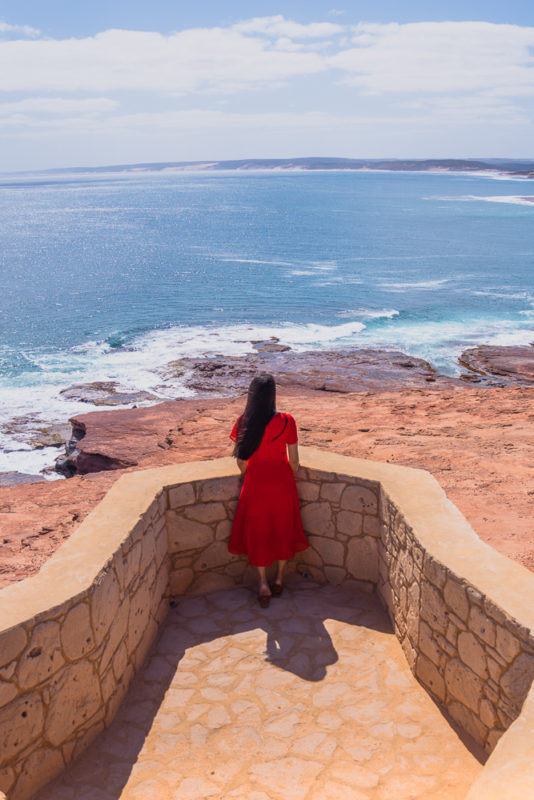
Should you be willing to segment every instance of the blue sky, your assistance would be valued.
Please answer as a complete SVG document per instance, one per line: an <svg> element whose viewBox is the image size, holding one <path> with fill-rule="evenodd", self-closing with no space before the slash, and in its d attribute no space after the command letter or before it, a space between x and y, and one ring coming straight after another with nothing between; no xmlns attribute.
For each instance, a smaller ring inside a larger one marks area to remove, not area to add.
<svg viewBox="0 0 534 800"><path fill-rule="evenodd" d="M0 171L141 162L322 155L363 158L490 157L534 158L534 5L530 0L501 2L472 0L331 2L290 0L280 3L240 0L185 2L99 0L87 4L63 0L6 0L0 8Z"/></svg>

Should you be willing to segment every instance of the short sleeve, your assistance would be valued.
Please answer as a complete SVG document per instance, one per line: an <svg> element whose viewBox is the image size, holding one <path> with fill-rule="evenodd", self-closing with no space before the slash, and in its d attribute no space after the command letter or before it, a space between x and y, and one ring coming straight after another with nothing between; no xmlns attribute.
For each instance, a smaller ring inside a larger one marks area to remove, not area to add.
<svg viewBox="0 0 534 800"><path fill-rule="evenodd" d="M294 418L290 414L286 414L287 421L287 425L286 440L287 444L294 444L298 442L297 427Z"/></svg>
<svg viewBox="0 0 534 800"><path fill-rule="evenodd" d="M230 439L235 442L237 439L237 431L239 422L241 418L241 416L235 423L230 434Z"/></svg>

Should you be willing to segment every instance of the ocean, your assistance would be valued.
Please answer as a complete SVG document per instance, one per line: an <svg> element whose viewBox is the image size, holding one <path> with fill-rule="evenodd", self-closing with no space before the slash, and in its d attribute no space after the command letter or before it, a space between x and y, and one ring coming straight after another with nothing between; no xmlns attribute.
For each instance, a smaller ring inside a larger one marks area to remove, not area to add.
<svg viewBox="0 0 534 800"><path fill-rule="evenodd" d="M534 341L534 204L522 199L533 191L526 180L485 175L419 172L170 172L24 175L0 178L1 249L0 340L0 471L38 472L58 454L53 448L30 450L27 431L95 407L63 398L59 391L74 384L113 379L126 389L147 390L162 400L192 395L178 378L171 382L154 370L182 356L254 353L251 342L274 336L296 351L354 347L394 349L429 360L436 369L452 375L458 374L458 356L466 347L481 343L524 344Z"/></svg>

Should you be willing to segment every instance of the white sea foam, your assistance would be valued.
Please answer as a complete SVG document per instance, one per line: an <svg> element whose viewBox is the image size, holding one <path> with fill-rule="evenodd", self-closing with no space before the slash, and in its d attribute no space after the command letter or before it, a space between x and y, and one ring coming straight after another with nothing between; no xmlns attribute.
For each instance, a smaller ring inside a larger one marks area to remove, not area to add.
<svg viewBox="0 0 534 800"><path fill-rule="evenodd" d="M51 464L59 451L54 448L29 452L27 443L31 430L49 422L64 422L71 416L95 410L91 404L64 399L59 392L72 384L114 380L124 389L149 391L159 400L191 396L193 392L185 386L183 377L172 378L155 370L171 361L186 357L200 357L213 355L240 356L255 352L252 341L269 339L274 336L297 352L308 350L352 346L399 350L428 360L439 368L454 374L456 359L464 348L480 343L499 344L527 344L534 340L534 325L530 317L534 311L524 310L524 322L509 320L422 321L418 323L403 318L397 309L377 309L355 308L340 312L338 316L351 318L338 325L322 325L318 323L261 325L245 324L209 328L200 326L174 327L153 331L140 336L123 348L113 348L105 341L90 341L62 352L48 353L26 351L26 359L40 371L28 371L13 379L3 378L0 382L0 424L31 414L35 415L20 433L0 433L0 447L6 450L0 462L0 471L15 470L37 472ZM382 317L388 324L378 326L369 323Z"/></svg>
<svg viewBox="0 0 534 800"><path fill-rule="evenodd" d="M333 261L312 261L308 263L314 269L322 271L332 271L337 270L338 266L337 262Z"/></svg>
<svg viewBox="0 0 534 800"><path fill-rule="evenodd" d="M292 266L292 262L271 260L254 259L237 257L224 257L219 259L224 262L236 263L253 264L259 264L279 266Z"/></svg>
<svg viewBox="0 0 534 800"><path fill-rule="evenodd" d="M499 203L503 203L515 205L529 206L534 209L534 199L529 199L528 197L516 196L489 196L485 197L477 198L488 202Z"/></svg>
<svg viewBox="0 0 534 800"><path fill-rule="evenodd" d="M169 362L184 357L198 357L214 355L240 356L255 352L252 342L276 337L296 351L336 346L354 342L365 326L361 321L349 321L338 325L298 324L261 325L247 324L209 328L199 326L173 327L144 334L123 348L113 348L105 341L89 341L65 351L50 353L26 351L27 362L40 370L24 372L14 379L3 378L0 382L0 426L21 417L31 416L18 432L0 431L0 448L5 450L0 471L18 470L36 472L51 464L58 451L49 447L44 451L28 451L27 443L33 430L49 422L65 422L69 417L96 410L92 404L66 399L59 392L68 386L98 381L116 381L125 391L145 390L154 395L158 401L193 396L194 392L186 387L183 377L168 377L155 371ZM132 407L130 403L116 408Z"/></svg>
<svg viewBox="0 0 534 800"><path fill-rule="evenodd" d="M453 259L472 257L471 254L465 253L445 253L438 253L415 255L417 254L388 256L351 256L350 261L358 261L367 262L376 261L380 262L384 261L386 262L391 261L395 262L400 261L406 261L410 262L434 260ZM446 198L449 199L457 199L455 198Z"/></svg>
<svg viewBox="0 0 534 800"><path fill-rule="evenodd" d="M435 279L435 280L408 282L396 282L380 281L379 286L390 291L396 291L423 290L430 289L434 290L450 282L450 279Z"/></svg>
<svg viewBox="0 0 534 800"><path fill-rule="evenodd" d="M96 206L92 207L86 205L78 207L45 208L40 209L40 213L50 215L61 215L68 213L84 215L95 212L102 213L118 213L123 214L130 211L137 212L139 208L124 206Z"/></svg>
<svg viewBox="0 0 534 800"><path fill-rule="evenodd" d="M516 205L529 206L534 207L534 198L529 198L529 196L509 195L486 196L474 195L465 195L461 196L438 196L426 197L423 199L432 200L437 200L449 202L483 202L500 203Z"/></svg>
<svg viewBox="0 0 534 800"><path fill-rule="evenodd" d="M294 268L286 274L298 276L303 275L312 275L316 276L324 272L332 272L338 269L339 265L335 262L329 261L307 261L305 262L293 262L290 266ZM337 280L342 280L342 278L338 278Z"/></svg>
<svg viewBox="0 0 534 800"><path fill-rule="evenodd" d="M338 285L340 283L344 283L344 278L339 278L333 277L329 280L315 281L310 285L318 287L326 287Z"/></svg>
<svg viewBox="0 0 534 800"><path fill-rule="evenodd" d="M362 308L356 308L352 309L348 309L337 313L337 317L349 317L366 320L384 318L391 319L399 315L399 311L395 309L381 309L381 310Z"/></svg>
<svg viewBox="0 0 534 800"><path fill-rule="evenodd" d="M220 262L266 265L288 267L294 268L287 274L298 275L313 275L319 272L326 271L330 272L339 268L337 262L331 260L291 261L277 259L275 260L249 258L238 255L224 253L222 254L210 255L210 257L216 257Z"/></svg>
<svg viewBox="0 0 534 800"><path fill-rule="evenodd" d="M435 174L448 175L453 176L474 178L480 178L501 181L513 181L522 182L532 180L525 176L511 174L509 173L490 170L464 171L466 170L445 170L437 168L433 170L427 170L421 171ZM505 165L499 168L505 170ZM422 172L413 170L413 172Z"/></svg>
<svg viewBox="0 0 534 800"><path fill-rule="evenodd" d="M61 452L58 448L52 447L32 450L28 449L22 449L14 451L4 451L0 450L0 472L16 471L36 475L53 464L55 459ZM51 472L46 475L46 480L60 480L62 476L58 473Z"/></svg>
<svg viewBox="0 0 534 800"><path fill-rule="evenodd" d="M508 345L528 344L534 340L534 324L528 319L523 323L512 320L503 320L495 321L479 318L462 320L422 321L418 324L401 318L391 326L376 328L366 328L359 336L358 346L391 350L399 350L413 356L423 358L431 362L433 366L449 374L458 375L462 371L457 361L463 349L481 344Z"/></svg>
<svg viewBox="0 0 534 800"><path fill-rule="evenodd" d="M491 290L480 289L478 290L472 290L471 294L479 296L484 296L493 297L501 299L513 299L524 300L530 302L534 302L534 295L528 292L495 291Z"/></svg>
<svg viewBox="0 0 534 800"><path fill-rule="evenodd" d="M515 175L511 174L507 174L504 172L491 172L482 171L475 173L470 173L478 177L482 177L489 178L493 180L502 181L514 181L521 182L530 181L531 179L526 176Z"/></svg>

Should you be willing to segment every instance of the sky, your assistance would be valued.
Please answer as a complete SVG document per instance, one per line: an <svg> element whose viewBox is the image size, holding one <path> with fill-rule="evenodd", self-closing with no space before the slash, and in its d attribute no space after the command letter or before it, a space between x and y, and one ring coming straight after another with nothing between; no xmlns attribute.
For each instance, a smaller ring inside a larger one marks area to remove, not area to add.
<svg viewBox="0 0 534 800"><path fill-rule="evenodd" d="M530 0L447 0L330 0L285 0L279 3L257 0L106 0L81 3L65 0L2 0L0 7L0 172L152 162L319 156L367 158L534 158L534 2Z"/></svg>

